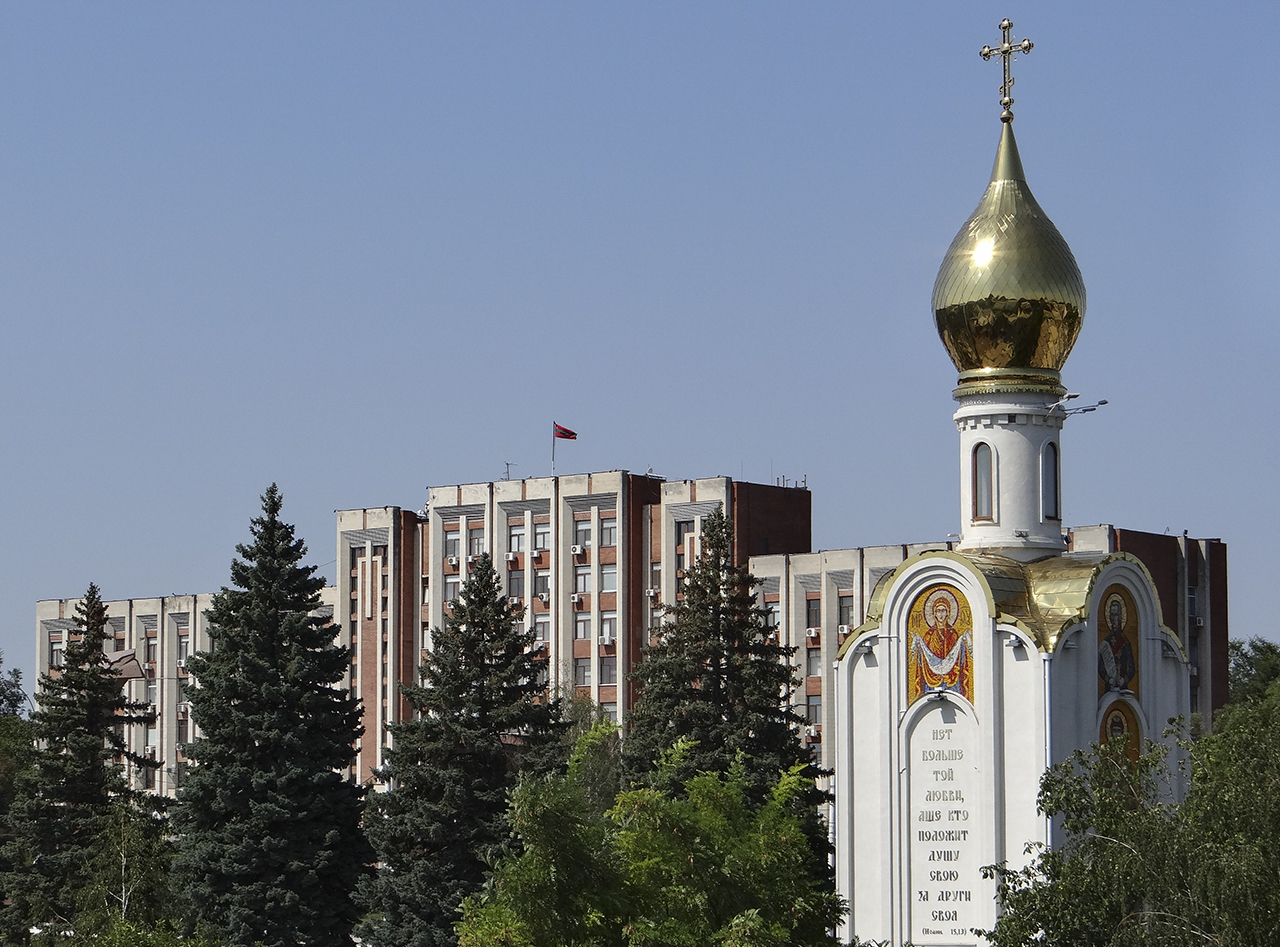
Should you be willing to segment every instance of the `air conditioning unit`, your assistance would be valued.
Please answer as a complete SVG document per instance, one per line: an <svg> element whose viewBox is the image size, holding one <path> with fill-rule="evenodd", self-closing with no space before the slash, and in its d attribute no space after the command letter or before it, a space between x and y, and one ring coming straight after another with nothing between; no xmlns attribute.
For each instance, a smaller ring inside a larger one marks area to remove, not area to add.
<svg viewBox="0 0 1280 947"><path fill-rule="evenodd" d="M842 624L837 627L838 634L843 635L847 635L851 633L851 629L849 625Z"/></svg>
<svg viewBox="0 0 1280 947"><path fill-rule="evenodd" d="M545 592L541 592L536 595L541 602L545 603L549 601L549 593Z"/></svg>
<svg viewBox="0 0 1280 947"><path fill-rule="evenodd" d="M570 595L570 600L572 604L579 604L582 600L582 595L578 593L574 593Z"/></svg>
<svg viewBox="0 0 1280 947"><path fill-rule="evenodd" d="M547 643L544 641L535 641L531 649L534 653L546 651L547 649Z"/></svg>
<svg viewBox="0 0 1280 947"><path fill-rule="evenodd" d="M806 725L804 729L806 737L812 737L816 736L817 732L816 726L812 725Z"/></svg>
<svg viewBox="0 0 1280 947"><path fill-rule="evenodd" d="M521 604L521 598L518 596L510 596L508 599L509 605L516 606Z"/></svg>
<svg viewBox="0 0 1280 947"><path fill-rule="evenodd" d="M155 760L157 753L157 748L154 746L146 746L144 749L144 758Z"/></svg>
<svg viewBox="0 0 1280 947"><path fill-rule="evenodd" d="M187 664L187 658L178 658L176 663L178 669L185 669Z"/></svg>
<svg viewBox="0 0 1280 947"><path fill-rule="evenodd" d="M1195 627L1204 627L1204 617L1195 617Z"/></svg>
<svg viewBox="0 0 1280 947"><path fill-rule="evenodd" d="M510 551L505 554L505 562L516 562L518 559L518 554L515 552L510 552Z"/></svg>
<svg viewBox="0 0 1280 947"><path fill-rule="evenodd" d="M660 589L656 588L651 588L646 590L646 594L652 599L657 599L660 595Z"/></svg>
<svg viewBox="0 0 1280 947"><path fill-rule="evenodd" d="M811 627L806 629L806 638L810 640L819 638L820 628Z"/></svg>
<svg viewBox="0 0 1280 947"><path fill-rule="evenodd" d="M473 564L478 561L480 557L477 555L467 555L467 561L468 565Z"/></svg>
<svg viewBox="0 0 1280 947"><path fill-rule="evenodd" d="M612 634L606 634L601 637L601 644L605 646L609 646L613 644L614 640Z"/></svg>
<svg viewBox="0 0 1280 947"><path fill-rule="evenodd" d="M459 557L455 555L447 557L447 561L449 566L453 567L457 567L459 564Z"/></svg>
<svg viewBox="0 0 1280 947"><path fill-rule="evenodd" d="M572 545L570 548L571 554L575 556L583 555L585 551L585 547L581 545Z"/></svg>

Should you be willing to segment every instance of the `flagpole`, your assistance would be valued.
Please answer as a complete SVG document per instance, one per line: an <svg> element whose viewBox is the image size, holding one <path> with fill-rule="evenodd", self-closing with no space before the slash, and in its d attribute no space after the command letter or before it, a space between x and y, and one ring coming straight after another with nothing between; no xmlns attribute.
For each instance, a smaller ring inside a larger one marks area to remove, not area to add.
<svg viewBox="0 0 1280 947"><path fill-rule="evenodd" d="M555 475L555 455L556 429L555 422L553 422L553 429L552 450L551 454L552 476L554 479Z"/></svg>

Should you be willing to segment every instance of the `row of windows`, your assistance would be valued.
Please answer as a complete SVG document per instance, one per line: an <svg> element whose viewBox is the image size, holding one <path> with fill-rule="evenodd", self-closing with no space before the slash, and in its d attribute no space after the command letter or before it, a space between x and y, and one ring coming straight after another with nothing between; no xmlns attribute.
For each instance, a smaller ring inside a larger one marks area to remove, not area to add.
<svg viewBox="0 0 1280 947"><path fill-rule="evenodd" d="M526 527L522 524L508 526L507 552L522 553L526 551ZM484 527L472 527L467 530L467 555L481 555L485 550ZM551 524L533 524L533 549L539 551L551 549ZM600 521L600 547L612 547L617 545L617 527L615 519L608 519ZM575 521L573 544L585 547L592 546L592 521ZM444 556L460 556L461 530L451 530L444 533Z"/></svg>
<svg viewBox="0 0 1280 947"><path fill-rule="evenodd" d="M145 662L157 662L159 642L157 637L147 637L143 646L138 649L138 660ZM65 642L60 639L50 639L49 644L49 667L62 667L64 663ZM177 660L183 664L190 655L190 634L178 634L177 643ZM116 637L113 641L113 651L124 651L124 637Z"/></svg>
<svg viewBox="0 0 1280 947"><path fill-rule="evenodd" d="M974 446L972 454L972 516L975 521L989 521L994 519L994 471L996 459L991 446L983 441ZM1045 446L1041 456L1041 516L1047 520L1060 518L1059 481L1059 460L1057 445L1049 441Z"/></svg>
<svg viewBox="0 0 1280 947"><path fill-rule="evenodd" d="M850 595L839 595L837 600L838 624L852 626L857 623L854 605L854 597ZM822 628L821 607L821 599L809 599L806 603L806 628Z"/></svg>
<svg viewBox="0 0 1280 947"><path fill-rule="evenodd" d="M617 657L600 657L599 662L599 685L617 684ZM592 682L591 658L574 658L574 678L576 686L590 686Z"/></svg>

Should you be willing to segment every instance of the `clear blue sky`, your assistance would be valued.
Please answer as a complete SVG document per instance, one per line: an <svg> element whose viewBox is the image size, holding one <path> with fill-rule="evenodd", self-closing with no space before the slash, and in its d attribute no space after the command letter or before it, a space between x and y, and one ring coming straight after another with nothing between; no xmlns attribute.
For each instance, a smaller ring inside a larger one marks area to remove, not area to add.
<svg viewBox="0 0 1280 947"><path fill-rule="evenodd" d="M552 419L581 432L556 455L560 470L653 469L667 476L807 477L814 491L815 541L822 548L943 538L958 527L954 373L932 326L929 294L943 251L984 190L998 136L998 65L977 56L1005 14L1037 45L1016 67L1016 129L1032 189L1075 251L1089 290L1088 317L1064 377L1071 389L1112 404L1067 426L1063 459L1066 520L1222 537L1230 544L1232 632L1273 636L1278 439L1276 258L1280 223L1277 123L1279 7L1274 4L1108 3L548 3L5 4L0 10L0 388L2 394L0 640L9 666L33 667L35 601L81 594L92 579L108 598L216 590L265 486L276 480L316 562L332 569L335 508L423 503L426 485L470 481L547 474Z"/></svg>

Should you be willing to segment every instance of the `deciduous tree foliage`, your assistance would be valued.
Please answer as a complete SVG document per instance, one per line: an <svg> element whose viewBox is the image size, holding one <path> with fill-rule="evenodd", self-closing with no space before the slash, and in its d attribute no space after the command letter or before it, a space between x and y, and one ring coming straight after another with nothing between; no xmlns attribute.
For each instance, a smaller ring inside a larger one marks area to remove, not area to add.
<svg viewBox="0 0 1280 947"><path fill-rule="evenodd" d="M31 716L31 734L38 743L29 756L29 765L15 776L14 797L5 822L8 837L2 852L6 870L1 883L8 902L0 912L7 943L25 943L33 926L49 933L73 931L92 877L92 865L110 828L113 805L133 819L146 800L128 786L120 763L128 758L138 768L156 765L126 750L124 727L155 720L149 705L128 700L103 648L108 638L106 609L96 585L91 584L77 608L62 667L40 677L38 708Z"/></svg>
<svg viewBox="0 0 1280 947"><path fill-rule="evenodd" d="M349 671L350 651L334 641L334 626L316 615L323 583L314 566L302 566L307 547L280 518L282 496L274 483L262 497L262 516L252 519L250 545L239 545L231 569L232 588L223 587L208 613L213 651L194 655L187 665L197 684L189 694L199 735L187 751L196 762L179 793L175 821L180 840L177 868L198 921L209 925L234 947L347 944L358 913L352 894L372 855L360 830L363 791L342 774L354 758L354 743L361 731L359 701L339 684Z"/></svg>
<svg viewBox="0 0 1280 947"><path fill-rule="evenodd" d="M593 810L590 773L599 771L598 757L609 730L607 724L582 739L565 775L523 780L513 797L511 822L522 850L503 859L484 895L467 900L458 947L796 947L835 944L832 932L842 911L839 898L810 875L813 854L795 809L810 783L801 763L778 777L759 804L751 801L742 756L724 773L702 773L677 786L670 784L695 748L681 740L656 767L649 785L622 792L607 813Z"/></svg>
<svg viewBox="0 0 1280 947"><path fill-rule="evenodd" d="M392 740L380 778L390 791L371 795L364 825L378 856L379 870L362 888L370 915L360 935L377 947L442 947L455 943L454 927L462 898L480 889L486 871L508 841L507 796L522 769L544 770L555 753L559 729L559 702L547 700L539 674L544 661L529 652L533 635L519 624L520 610L510 605L488 554L476 562L441 629L436 628L420 671L420 685L402 689L416 712L412 720L392 726Z"/></svg>
<svg viewBox="0 0 1280 947"><path fill-rule="evenodd" d="M1274 841L1280 834L1280 809L1275 800L1280 781L1280 684L1273 684L1264 698L1232 705L1217 715L1215 733L1181 745L1188 755L1192 787L1182 803L1171 798L1163 749L1151 743L1136 764L1129 761L1123 741L1078 754L1045 774L1040 797L1041 809L1062 821L1067 840L1056 851L1040 850L1031 867L1021 871L995 870L1004 912L989 936L995 947L1158 947L1208 943L1221 947L1259 947L1280 943L1280 855Z"/></svg>

